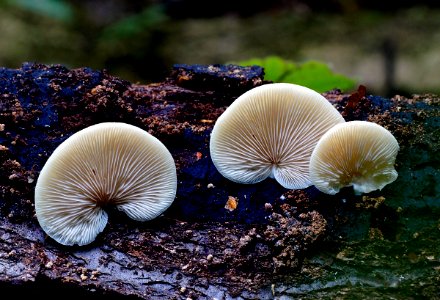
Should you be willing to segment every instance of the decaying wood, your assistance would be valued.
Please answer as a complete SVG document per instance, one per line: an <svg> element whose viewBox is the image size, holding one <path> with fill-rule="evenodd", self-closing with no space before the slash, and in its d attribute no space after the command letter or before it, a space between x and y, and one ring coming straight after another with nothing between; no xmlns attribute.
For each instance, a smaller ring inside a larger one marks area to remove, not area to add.
<svg viewBox="0 0 440 300"><path fill-rule="evenodd" d="M131 296L148 299L204 299L240 297L247 299L269 299L276 295L288 294L287 274L300 271L302 260L309 251L341 234L340 224L348 223L360 213L359 209L392 213L379 208L375 198L395 193L409 181L407 174L414 164L437 164L438 138L433 129L438 128L438 98L427 95L407 99L400 97L389 99L366 95L363 87L352 96L335 91L324 94L346 118L368 120L381 124L394 133L401 146L397 164L400 176L396 185L371 195L370 200L355 196L348 189L335 196L325 196L312 187L302 191L287 191L270 179L255 185L240 185L227 181L216 171L209 156L209 135L216 119L234 99L249 89L265 83L262 68L217 65L207 66L177 65L163 82L145 85L134 85L105 73L84 68L69 70L61 66L24 64L20 70L0 69L0 287L28 286L31 291L55 286L66 287L95 295ZM135 222L115 211L110 211L109 224L93 244L83 247L63 247L44 235L34 215L33 192L39 172L54 148L73 133L87 126L104 121L117 121L130 123L145 129L163 141L174 157L178 172L178 192L174 204L158 219L144 223ZM417 162L403 158L415 148L423 148L429 155ZM231 198L238 202L236 210L224 208Z"/></svg>

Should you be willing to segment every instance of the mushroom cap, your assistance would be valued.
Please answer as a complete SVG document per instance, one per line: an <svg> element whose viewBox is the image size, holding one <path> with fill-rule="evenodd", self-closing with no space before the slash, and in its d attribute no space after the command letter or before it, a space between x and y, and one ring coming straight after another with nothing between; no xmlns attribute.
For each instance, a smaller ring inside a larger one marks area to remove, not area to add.
<svg viewBox="0 0 440 300"><path fill-rule="evenodd" d="M211 134L210 147L211 157L218 171L225 177L234 182L251 184L259 182L269 177L275 178L284 188L297 189L305 188L311 185L308 168L311 154L320 137L332 127L345 121L339 112L320 94L306 87L287 83L275 83L260 86L246 92L234 101L218 119Z"/></svg>
<svg viewBox="0 0 440 300"><path fill-rule="evenodd" d="M361 121L351 121L335 126L322 136L312 154L310 162L310 174L312 182L320 191L332 195L337 193L343 187L348 186L352 186L356 194L367 193L381 188L397 179L398 174L394 168L395 159L399 150L399 146L397 141L391 133L380 125L371 122Z"/></svg>
<svg viewBox="0 0 440 300"><path fill-rule="evenodd" d="M174 161L168 150L159 140L140 128L125 123L109 122L90 126L74 134L57 147L44 166L37 181L35 192L35 206L37 219L45 232L56 241L64 245L84 245L93 241L106 225L108 216L104 209L107 205L114 205L134 220L143 221L155 218L168 208L174 200L177 187L177 179Z"/></svg>

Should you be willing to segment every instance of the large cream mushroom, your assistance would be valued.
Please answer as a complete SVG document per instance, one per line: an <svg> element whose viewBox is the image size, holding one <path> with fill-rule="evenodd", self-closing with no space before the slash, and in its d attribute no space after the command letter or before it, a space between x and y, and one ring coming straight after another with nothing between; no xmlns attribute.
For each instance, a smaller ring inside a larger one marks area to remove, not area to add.
<svg viewBox="0 0 440 300"><path fill-rule="evenodd" d="M35 207L38 220L44 231L55 240L64 245L86 245L93 241L106 225L108 217L104 209L110 205L114 205L134 220L145 221L155 218L167 209L174 200L177 186L176 170L173 158L165 146L157 139L142 129L129 124L108 122L91 126L74 134L56 148L42 169L37 182L35 192Z"/></svg>
<svg viewBox="0 0 440 300"><path fill-rule="evenodd" d="M260 182L268 177L275 178L284 188L297 189L305 188L311 185L309 177L309 162L311 154L320 137L332 127L345 121L338 111L320 94L308 88L294 84L282 83L275 83L260 86L248 91L235 100L218 119L211 134L210 147L211 157L218 171L225 177L234 182L250 184Z"/></svg>
<svg viewBox="0 0 440 300"><path fill-rule="evenodd" d="M380 189L397 179L398 174L394 168L395 159L399 150L399 146L397 141L391 133L380 125L371 122L361 121L352 121L343 124L339 124L331 129L321 138L312 154L310 162L310 174L312 183L321 191L328 194L336 194L342 187L353 186L355 194L367 193Z"/></svg>

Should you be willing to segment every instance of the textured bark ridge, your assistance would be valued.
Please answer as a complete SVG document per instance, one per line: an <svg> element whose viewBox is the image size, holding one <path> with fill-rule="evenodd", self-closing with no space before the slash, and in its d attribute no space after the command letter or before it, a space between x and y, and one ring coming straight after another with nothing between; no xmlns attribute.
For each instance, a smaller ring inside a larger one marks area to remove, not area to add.
<svg viewBox="0 0 440 300"><path fill-rule="evenodd" d="M345 229L361 214L370 217L364 226L376 228L385 232L378 216L397 218L396 214L376 199L395 193L410 180L407 176L414 164L438 164L438 137L430 130L438 127L438 98L424 95L410 100L400 97L389 99L366 95L362 88L352 95L345 95L335 90L324 95L349 119L367 119L385 126L394 133L402 148L398 162L399 179L394 187L373 194L368 198L354 196L350 189L332 197L321 194L313 186L303 191L287 191L271 179L254 185L239 185L224 179L216 170L209 156L209 136L215 121L230 103L245 91L265 83L262 68L217 65L203 66L176 65L163 82L145 85L135 85L100 71L84 68L70 70L62 66L24 64L19 70L0 69L0 286L15 290L23 295L60 287L77 295L112 296L116 298L130 295L135 298L154 299L173 298L177 299L198 298L203 299L239 297L253 299L269 299L275 295L292 295L288 279L300 270L308 253L344 235ZM39 172L52 151L71 134L90 125L107 121L125 122L143 128L164 142L175 159L178 173L178 190L175 202L160 218L140 224L114 210L109 211L109 224L93 244L83 247L63 247L46 236L35 218L33 192ZM402 158L413 150L418 146L427 153L416 162ZM432 175L429 170L418 168L421 182Z"/></svg>

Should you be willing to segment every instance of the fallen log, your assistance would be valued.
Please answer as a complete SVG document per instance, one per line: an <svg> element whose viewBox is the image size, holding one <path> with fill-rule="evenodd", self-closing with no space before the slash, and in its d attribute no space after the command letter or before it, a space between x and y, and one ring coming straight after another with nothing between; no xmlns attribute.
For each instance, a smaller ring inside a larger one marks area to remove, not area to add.
<svg viewBox="0 0 440 300"><path fill-rule="evenodd" d="M248 299L269 299L275 296L292 295L291 276L304 268L304 259L323 245L337 245L340 239L359 231L363 233L373 228L386 237L396 235L387 228L399 220L399 213L387 204L388 199L398 198L403 189L409 196L405 208L420 202L420 191L424 192L423 201L435 201L436 191L428 191L432 184L439 184L435 172L439 165L438 152L439 98L432 95L416 96L410 99L398 96L388 99L366 94L363 87L349 96L336 90L323 94L348 120L369 120L388 128L397 138L401 146L397 162L399 180L382 190L363 196L355 196L349 188L334 196L323 195L313 187L304 190L288 191L270 179L254 185L241 185L228 181L217 172L209 156L209 136L215 121L230 103L247 90L265 83L263 68L218 65L200 66L176 65L163 82L144 85L132 84L101 71L84 68L70 70L60 65L25 64L19 69L0 69L0 285L24 295L57 287L81 295L124 297L129 296L146 299L227 299L233 297ZM132 221L115 210L110 212L109 223L94 243L84 247L63 247L44 235L35 217L33 193L38 174L48 157L61 142L82 128L105 121L127 122L144 129L160 139L171 152L176 162L178 177L178 193L173 205L159 218L143 223ZM236 209L228 209L227 202L232 199L238 203Z"/></svg>

